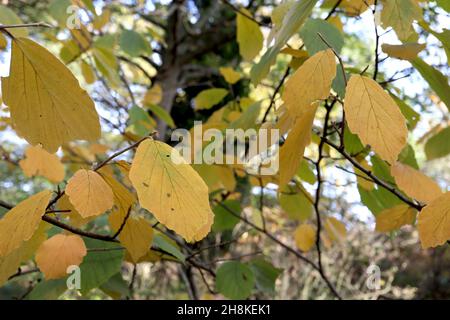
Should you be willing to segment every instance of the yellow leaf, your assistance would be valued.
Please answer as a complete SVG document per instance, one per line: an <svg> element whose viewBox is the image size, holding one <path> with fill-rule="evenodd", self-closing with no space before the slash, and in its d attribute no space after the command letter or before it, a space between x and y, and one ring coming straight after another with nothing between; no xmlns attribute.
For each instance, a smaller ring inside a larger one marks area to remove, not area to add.
<svg viewBox="0 0 450 320"><path fill-rule="evenodd" d="M44 274L46 280L62 278L67 276L67 268L73 265L77 266L81 264L85 255L88 253L84 241L80 236L75 235L58 234L43 242L36 253L36 262L38 267Z"/></svg>
<svg viewBox="0 0 450 320"><path fill-rule="evenodd" d="M412 61L413 60L417 57L418 53L424 49L425 49L426 45L425 44L413 43L404 43L406 44L397 45L383 44L382 47L382 51L389 55L389 56L400 59Z"/></svg>
<svg viewBox="0 0 450 320"><path fill-rule="evenodd" d="M233 84L234 84L239 81L241 77L240 73L235 71L233 68L227 67L220 67L219 70L221 74L228 83Z"/></svg>
<svg viewBox="0 0 450 320"><path fill-rule="evenodd" d="M0 222L0 257L4 257L21 246L23 242L28 240L32 237L39 225L41 218L44 214L47 206L51 197L51 192L48 190L44 190L28 198L20 203L4 215Z"/></svg>
<svg viewBox="0 0 450 320"><path fill-rule="evenodd" d="M16 273L21 263L28 260L32 258L35 252L43 241L47 240L47 231L50 225L43 221L41 221L36 231L31 238L27 241L23 242L21 246L6 256L4 257L0 256L0 287L8 280L10 276Z"/></svg>
<svg viewBox="0 0 450 320"><path fill-rule="evenodd" d="M87 84L91 84L95 82L96 80L96 76L91 66L84 61L82 60L80 64L81 71L84 78Z"/></svg>
<svg viewBox="0 0 450 320"><path fill-rule="evenodd" d="M70 202L68 196L65 194L58 200L57 205L58 209L61 210L70 210L70 212L65 213L64 216L68 217L70 220L71 225L75 227L80 227L85 225L94 219L95 219L95 216L91 216L86 218L83 218L80 214Z"/></svg>
<svg viewBox="0 0 450 320"><path fill-rule="evenodd" d="M311 130L317 107L317 104L313 105L309 109L296 119L295 123L284 144L281 146L279 155L280 159L280 186L285 186L296 173L301 162L302 161L305 147L311 142Z"/></svg>
<svg viewBox="0 0 450 320"><path fill-rule="evenodd" d="M357 134L363 143L370 145L379 156L390 163L394 163L397 159L398 155L405 146L408 133L405 119L394 101L383 89L380 85L370 78L358 75L352 75L348 83L347 88L344 105L347 123L352 133Z"/></svg>
<svg viewBox="0 0 450 320"><path fill-rule="evenodd" d="M318 52L311 57L291 76L287 82L283 93L282 98L291 117L297 117L302 113L311 109L311 104L317 100L322 99L326 99L329 95L332 81L336 75L336 64L334 55L331 49Z"/></svg>
<svg viewBox="0 0 450 320"><path fill-rule="evenodd" d="M423 248L435 247L443 244L450 239L450 192L446 192L422 209L418 216L418 225L419 237Z"/></svg>
<svg viewBox="0 0 450 320"><path fill-rule="evenodd" d="M337 219L333 217L329 217L325 220L324 227L325 231L327 232L328 238L332 241L337 241L341 242L346 239L347 232L346 227L342 222Z"/></svg>
<svg viewBox="0 0 450 320"><path fill-rule="evenodd" d="M422 11L416 0L383 0L383 8L381 12L381 21L384 28L391 26L395 31L397 35L400 40L405 40L414 32L413 23L414 20L422 21Z"/></svg>
<svg viewBox="0 0 450 320"><path fill-rule="evenodd" d="M299 249L305 252L309 251L315 244L316 240L316 231L312 225L308 224L300 224L295 231L294 235L296 244Z"/></svg>
<svg viewBox="0 0 450 320"><path fill-rule="evenodd" d="M401 227L408 224L413 224L416 214L415 209L405 204L402 204L386 209L382 211L376 215L376 231L381 232L388 232L399 229Z"/></svg>
<svg viewBox="0 0 450 320"><path fill-rule="evenodd" d="M5 36L1 33L0 34L0 49L2 50L6 48L7 46L7 40Z"/></svg>
<svg viewBox="0 0 450 320"><path fill-rule="evenodd" d="M208 187L198 174L181 156L175 149L164 143L148 139L139 145L130 170L129 177L138 195L139 201L142 207L150 211L160 222L176 232L188 241L198 240L198 232L208 225L213 214L209 202Z"/></svg>
<svg viewBox="0 0 450 320"><path fill-rule="evenodd" d="M127 220L119 236L120 243L122 243L129 253L132 260L135 263L139 262L139 259L147 254L151 247L153 240L153 229L148 221L144 218L134 218L130 217ZM118 231L124 220L119 213L112 213L109 218L109 221L114 231Z"/></svg>
<svg viewBox="0 0 450 320"><path fill-rule="evenodd" d="M108 169L110 167L102 167L98 172L104 180L110 187L113 193L114 197L114 202L115 206L112 210L112 214L117 213L119 218L123 221L129 210L136 200L134 195L124 186L120 182L115 179L113 175Z"/></svg>
<svg viewBox="0 0 450 320"><path fill-rule="evenodd" d="M71 179L69 179L65 192L68 196L71 203L83 218L100 215L107 210L111 209L114 203L114 197L111 188L103 179L99 174L91 170L82 169L77 171Z"/></svg>
<svg viewBox="0 0 450 320"><path fill-rule="evenodd" d="M407 165L398 162L391 166L391 175L393 176L398 187L410 197L425 203L429 203L442 194L442 192L439 186L436 182L419 171Z"/></svg>
<svg viewBox="0 0 450 320"><path fill-rule="evenodd" d="M208 186L210 192L217 190L224 189L228 191L233 191L236 186L236 182L232 168L226 166L218 165L199 164L197 165L193 165L193 167L199 174Z"/></svg>
<svg viewBox="0 0 450 320"><path fill-rule="evenodd" d="M143 105L147 105L156 104L156 105L160 103L162 99L163 93L161 86L159 84L155 84L154 86L147 91L144 97L143 101Z"/></svg>
<svg viewBox="0 0 450 320"><path fill-rule="evenodd" d="M94 103L85 91L81 89L77 80L64 64L44 48L31 40L24 38L17 38L12 41L12 51L10 76L2 79L2 91L5 104L9 106L13 125L18 134L26 139L31 145L42 144L43 148L52 153L56 152L59 146L66 142L79 139L92 141L100 138L100 127L98 115L95 110Z"/></svg>
<svg viewBox="0 0 450 320"><path fill-rule="evenodd" d="M55 154L51 154L45 150L40 146L29 146L25 152L26 159L20 161L19 164L22 169L27 177L40 176L46 177L46 178L55 183L61 182L64 178L65 174L63 165L60 160Z"/></svg>
<svg viewBox="0 0 450 320"><path fill-rule="evenodd" d="M249 18L251 14L248 10L241 8L240 11L236 16L237 32L236 30L237 37L237 41L239 45L239 51L241 56L247 61L252 61L261 50L263 46L263 35L257 23Z"/></svg>
<svg viewBox="0 0 450 320"><path fill-rule="evenodd" d="M374 0L343 0L339 6L339 7L343 8L348 15L353 16L357 16L366 11L370 7L367 5L372 5L374 4Z"/></svg>

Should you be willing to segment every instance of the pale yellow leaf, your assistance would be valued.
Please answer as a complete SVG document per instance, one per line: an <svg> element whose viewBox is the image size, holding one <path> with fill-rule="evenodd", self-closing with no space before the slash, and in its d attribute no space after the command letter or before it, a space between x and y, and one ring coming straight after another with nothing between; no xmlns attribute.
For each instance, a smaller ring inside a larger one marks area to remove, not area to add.
<svg viewBox="0 0 450 320"><path fill-rule="evenodd" d="M358 75L352 75L348 83L347 88L344 105L347 123L352 133L357 134L363 143L370 145L379 156L390 163L394 163L397 159L398 155L405 146L408 133L405 119L399 108L389 94L385 92L381 86L372 79Z"/></svg>
<svg viewBox="0 0 450 320"><path fill-rule="evenodd" d="M234 70L233 68L229 67L220 67L219 70L221 74L227 82L231 84L235 84L237 82L241 79L241 77L240 73Z"/></svg>
<svg viewBox="0 0 450 320"><path fill-rule="evenodd" d="M249 18L252 14L247 10L240 7L240 12L236 16L237 31L236 32L237 37L237 41L239 45L239 51L244 60L248 61L252 61L261 50L263 46L263 35L257 23Z"/></svg>
<svg viewBox="0 0 450 320"><path fill-rule="evenodd" d="M294 175L295 175L302 160L305 147L311 142L311 131L315 114L317 108L317 104L315 104L297 118L292 129L289 133L285 142L281 147L279 152L280 180L280 186L286 185Z"/></svg>
<svg viewBox="0 0 450 320"><path fill-rule="evenodd" d="M416 214L416 210L405 204L402 204L386 209L382 211L376 215L376 231L381 232L388 232L399 229L401 227L408 224L413 224Z"/></svg>
<svg viewBox="0 0 450 320"><path fill-rule="evenodd" d="M22 169L27 177L42 176L55 183L61 182L64 178L65 174L63 165L58 157L54 154L48 152L40 146L30 146L26 149L25 153L26 159L21 160L19 164Z"/></svg>
<svg viewBox="0 0 450 320"><path fill-rule="evenodd" d="M425 44L413 43L406 43L404 44L399 45L383 44L382 47L382 51L392 57L405 60L409 60L411 61L415 59L420 51L422 51L426 46Z"/></svg>
<svg viewBox="0 0 450 320"><path fill-rule="evenodd" d="M399 163L401 162L397 162L391 166L391 175L393 176L398 187L410 197L425 203L429 203L442 194L442 192L439 186L436 182L419 171L405 164Z"/></svg>
<svg viewBox="0 0 450 320"><path fill-rule="evenodd" d="M422 209L418 216L418 225L419 237L423 248L435 247L443 244L448 240L450 240L450 192L446 192Z"/></svg>
<svg viewBox="0 0 450 320"><path fill-rule="evenodd" d="M176 232L188 241L198 240L197 233L210 221L212 213L209 202L208 187L198 174L181 156L175 149L164 143L148 139L140 144L135 155L129 175L131 181L138 194L139 201L142 207L150 211L160 222Z"/></svg>
<svg viewBox="0 0 450 320"><path fill-rule="evenodd" d="M84 90L80 88L78 81L64 64L44 48L33 41L25 38L17 38L12 41L12 51L10 76L2 79L2 91L5 104L9 106L13 125L17 133L24 138L32 145L42 144L43 148L52 153L57 151L58 147L66 142L81 139L90 141L97 140L100 136L100 128L99 119L92 100Z"/></svg>
<svg viewBox="0 0 450 320"><path fill-rule="evenodd" d="M305 252L309 251L315 244L316 240L316 231L312 225L308 224L300 224L295 231L294 235L296 244L299 249Z"/></svg>
<svg viewBox="0 0 450 320"><path fill-rule="evenodd" d="M325 220L324 224L324 228L327 233L328 237L332 242L335 241L341 242L346 239L347 233L347 232L345 224L339 220L333 217L329 217Z"/></svg>
<svg viewBox="0 0 450 320"><path fill-rule="evenodd" d="M311 104L316 101L322 99L326 99L329 95L332 82L336 75L336 66L335 57L331 49L327 49L319 52L311 57L300 67L296 71L289 79L286 83L282 98L291 117L296 117L312 108Z"/></svg>
<svg viewBox="0 0 450 320"><path fill-rule="evenodd" d="M65 192L68 196L71 203L83 218L99 215L112 208L114 201L114 197L111 188L103 179L99 174L91 170L82 169L77 171L71 179L69 179Z"/></svg>
<svg viewBox="0 0 450 320"><path fill-rule="evenodd" d="M161 101L163 96L163 92L161 87L159 84L155 84L147 91L143 99L143 105L149 105L153 104L158 105Z"/></svg>
<svg viewBox="0 0 450 320"><path fill-rule="evenodd" d="M51 197L51 192L48 190L44 190L28 198L20 203L4 215L0 222L0 257L3 257L9 254L22 245L22 243L28 240L32 237L39 225L41 218L44 214Z"/></svg>
<svg viewBox="0 0 450 320"><path fill-rule="evenodd" d="M39 268L44 274L46 280L62 278L67 276L67 268L73 265L76 266L80 265L84 257L88 253L83 239L77 235L58 234L43 242L36 253L36 263Z"/></svg>

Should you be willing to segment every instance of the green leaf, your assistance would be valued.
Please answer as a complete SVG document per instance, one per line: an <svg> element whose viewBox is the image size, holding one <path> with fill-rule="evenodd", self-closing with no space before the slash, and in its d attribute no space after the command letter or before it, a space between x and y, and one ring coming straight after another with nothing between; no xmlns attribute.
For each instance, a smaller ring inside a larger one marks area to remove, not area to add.
<svg viewBox="0 0 450 320"><path fill-rule="evenodd" d="M129 122L131 130L136 134L140 136L144 136L149 134L152 129L155 122L150 116L147 111L137 106L133 106L129 111Z"/></svg>
<svg viewBox="0 0 450 320"><path fill-rule="evenodd" d="M83 295L87 293L92 289L100 286L110 279L114 275L120 271L121 266L124 256L124 251L119 244L108 242L84 238L85 243L88 249L88 253L84 258L80 266L81 278L81 288L80 290Z"/></svg>
<svg viewBox="0 0 450 320"><path fill-rule="evenodd" d="M425 145L425 152L428 160L431 160L443 157L450 154L450 127L447 127L428 139Z"/></svg>
<svg viewBox="0 0 450 320"><path fill-rule="evenodd" d="M212 228L215 232L219 232L228 230L232 230L237 223L238 223L240 219L231 214L227 209L231 210L236 213L241 213L241 206L239 201L235 200L226 200L220 205L215 206L213 210L214 214L214 223Z"/></svg>
<svg viewBox="0 0 450 320"><path fill-rule="evenodd" d="M222 293L225 297L236 300L242 300L248 298L251 294L253 288L255 284L255 277L251 269L246 265L242 263L235 261L230 261L222 264L218 269L216 275L216 288L218 292Z"/></svg>
<svg viewBox="0 0 450 320"><path fill-rule="evenodd" d="M327 44L319 37L318 33L320 33L325 40L330 44L335 51L339 53L342 48L344 43L344 39L340 31L333 25L321 19L308 19L303 26L300 31L300 36L304 42L306 49L310 56L311 56L320 51L328 49Z"/></svg>
<svg viewBox="0 0 450 320"><path fill-rule="evenodd" d="M374 174L379 178L381 178L383 181L388 182L394 185L395 185L395 181L391 174L390 173L390 168L387 163L377 156L375 155L371 157L371 160Z"/></svg>
<svg viewBox="0 0 450 320"><path fill-rule="evenodd" d="M448 12L450 12L450 2L447 0L436 0L436 1L438 5L439 6L443 9Z"/></svg>
<svg viewBox="0 0 450 320"><path fill-rule="evenodd" d="M307 197L301 192L296 193L292 194L289 191L285 193L281 192L279 198L280 205L283 210L287 213L289 218L301 221L304 221L311 217L313 207L311 203Z"/></svg>
<svg viewBox="0 0 450 320"><path fill-rule="evenodd" d="M114 299L118 300L122 297L127 296L129 293L129 289L128 284L123 278L120 272L118 272L100 287L101 290Z"/></svg>
<svg viewBox="0 0 450 320"><path fill-rule="evenodd" d="M156 233L153 240L153 245L154 245L166 252L169 253L175 257L182 262L184 262L186 258L184 254L180 251L177 245L171 240L165 236L159 233Z"/></svg>
<svg viewBox="0 0 450 320"><path fill-rule="evenodd" d="M121 34L119 40L119 44L122 50L126 53L132 57L138 57L142 55L147 55L151 53L151 48L148 42L141 34L131 30L124 30Z"/></svg>
<svg viewBox="0 0 450 320"><path fill-rule="evenodd" d="M385 189L381 187L371 190L373 191L368 191L358 185L358 190L360 195L361 201L375 216L379 213L385 209L390 208L396 205L404 203L394 195Z"/></svg>
<svg viewBox="0 0 450 320"><path fill-rule="evenodd" d="M420 119L420 114L418 113L405 102L394 95L392 93L391 96L399 107L401 112L407 121L407 125L410 130L415 128L417 124Z"/></svg>
<svg viewBox="0 0 450 320"><path fill-rule="evenodd" d="M357 135L352 133L349 129L347 125L346 124L344 131L344 143L346 151L350 154L353 155L357 154L364 150L364 146Z"/></svg>
<svg viewBox="0 0 450 320"><path fill-rule="evenodd" d="M409 144L407 144L400 154L398 160L403 163L408 165L418 170L419 170L419 166L416 159L415 152L411 145Z"/></svg>
<svg viewBox="0 0 450 320"><path fill-rule="evenodd" d="M48 10L50 14L58 23L61 27L65 27L69 14L67 11L67 8L72 5L71 1L69 0L55 0L50 3ZM74 11L72 14L75 13Z"/></svg>
<svg viewBox="0 0 450 320"><path fill-rule="evenodd" d="M274 44L266 52L258 63L251 68L251 80L253 84L257 84L266 76L270 69L271 65L275 62L277 54L294 33L298 31L305 21L310 15L312 10L318 1L319 0L299 0L292 5L283 20L283 24L276 34Z"/></svg>
<svg viewBox="0 0 450 320"><path fill-rule="evenodd" d="M412 65L417 69L422 76L428 83L433 91L439 96L443 103L445 103L448 109L450 110L450 88L447 77L445 76L438 70L429 65L419 58L417 58L412 61Z"/></svg>
<svg viewBox="0 0 450 320"><path fill-rule="evenodd" d="M67 289L66 278L62 279L58 279L39 282L33 289L27 297L28 300L55 300L59 298Z"/></svg>
<svg viewBox="0 0 450 320"><path fill-rule="evenodd" d="M212 89L207 89L202 91L195 97L194 101L195 109L198 110L205 109L209 109L223 100L223 99L228 93L229 92L225 89L221 88L210 88Z"/></svg>
<svg viewBox="0 0 450 320"><path fill-rule="evenodd" d="M168 124L170 128L175 128L175 124L173 119L171 116L165 109L158 105L154 104L150 104L146 106L149 110L150 110L159 118Z"/></svg>
<svg viewBox="0 0 450 320"><path fill-rule="evenodd" d="M312 184L316 183L317 179L315 174L313 170L314 170L314 165L305 159L302 159L297 174L299 176L301 180L307 182L307 183Z"/></svg>
<svg viewBox="0 0 450 320"><path fill-rule="evenodd" d="M270 293L275 293L275 284L276 280L283 270L275 267L269 262L262 258L255 258L249 262L249 266L255 275L256 285L259 290L264 291Z"/></svg>
<svg viewBox="0 0 450 320"><path fill-rule="evenodd" d="M250 128L254 128L257 120L260 114L261 106L261 102L259 101L252 104L245 110L241 116L230 124L230 128L246 130Z"/></svg>
<svg viewBox="0 0 450 320"><path fill-rule="evenodd" d="M21 24L23 23L21 19L18 17L16 13L9 8L3 5L0 5L0 24L6 25ZM9 32L15 37L27 37L28 33L27 28L14 28L12 29L8 29Z"/></svg>

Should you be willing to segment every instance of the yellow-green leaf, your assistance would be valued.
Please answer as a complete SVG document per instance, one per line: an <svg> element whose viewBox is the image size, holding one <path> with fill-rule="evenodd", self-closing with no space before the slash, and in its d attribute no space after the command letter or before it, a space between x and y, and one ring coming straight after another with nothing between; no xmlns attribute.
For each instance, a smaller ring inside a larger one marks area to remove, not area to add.
<svg viewBox="0 0 450 320"><path fill-rule="evenodd" d="M241 77L240 73L234 70L233 68L229 67L220 67L219 70L221 74L229 84L234 84L239 81Z"/></svg>
<svg viewBox="0 0 450 320"><path fill-rule="evenodd" d="M255 57L261 50L263 46L263 42L264 38L258 24L254 21L249 18L251 14L248 10L241 8L239 11L243 13L237 13L236 17L237 31L236 30L237 37L237 41L239 45L239 51L242 57L247 61L252 61Z"/></svg>
<svg viewBox="0 0 450 320"><path fill-rule="evenodd" d="M195 109L198 110L204 109L208 109L219 103L228 93L229 92L225 89L221 88L210 88L212 89L207 89L202 91L195 97L194 101Z"/></svg>
<svg viewBox="0 0 450 320"><path fill-rule="evenodd" d="M413 25L413 20L420 20L423 18L421 9L416 0L383 0L383 8L381 12L381 21L384 28L391 27L394 29L397 35L400 40L406 40L414 32Z"/></svg>

